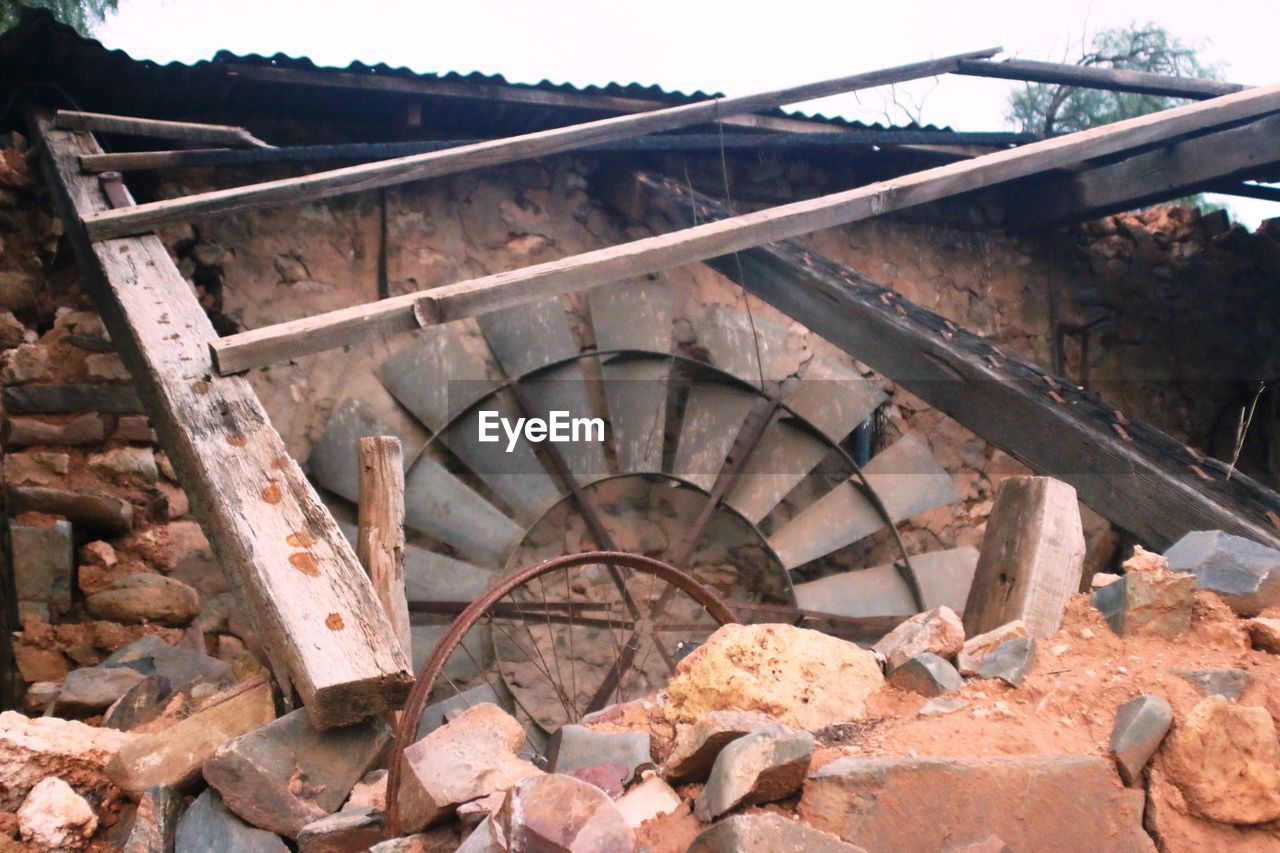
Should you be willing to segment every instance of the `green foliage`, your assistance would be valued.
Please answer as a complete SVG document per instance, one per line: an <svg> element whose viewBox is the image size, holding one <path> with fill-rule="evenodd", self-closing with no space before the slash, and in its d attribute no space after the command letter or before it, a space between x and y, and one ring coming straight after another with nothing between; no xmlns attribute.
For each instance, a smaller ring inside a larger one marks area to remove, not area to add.
<svg viewBox="0 0 1280 853"><path fill-rule="evenodd" d="M1175 98L1046 84L1028 84L1023 91L1013 93L1007 118L1027 132L1045 135L1074 132L1162 110L1186 102ZM1160 26L1150 23L1141 26L1133 23L1126 27L1103 30L1094 36L1087 51L1077 61L1077 65L1140 71L1176 76L1218 79L1219 69L1200 60L1197 49L1173 36Z"/></svg>
<svg viewBox="0 0 1280 853"><path fill-rule="evenodd" d="M23 7L49 9L58 20L73 27L82 34L88 35L96 24L104 20L106 14L117 10L118 0L0 0L0 31L7 30L18 23Z"/></svg>

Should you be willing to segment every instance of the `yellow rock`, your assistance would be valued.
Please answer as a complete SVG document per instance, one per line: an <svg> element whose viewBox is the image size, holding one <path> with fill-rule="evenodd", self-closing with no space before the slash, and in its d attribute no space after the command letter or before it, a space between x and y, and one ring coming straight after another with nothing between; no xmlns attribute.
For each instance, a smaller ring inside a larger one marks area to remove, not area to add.
<svg viewBox="0 0 1280 853"><path fill-rule="evenodd" d="M666 719L674 723L691 723L712 710L756 711L794 727L811 730L863 717L865 699L884 685L884 678L873 654L853 644L821 633L784 624L726 625L715 632L706 643L681 662L667 689Z"/></svg>

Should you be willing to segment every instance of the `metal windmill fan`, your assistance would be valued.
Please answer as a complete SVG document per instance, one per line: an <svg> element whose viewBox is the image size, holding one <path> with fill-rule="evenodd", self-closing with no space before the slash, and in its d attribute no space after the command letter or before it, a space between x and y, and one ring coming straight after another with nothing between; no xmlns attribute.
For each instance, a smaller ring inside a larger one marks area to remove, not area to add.
<svg viewBox="0 0 1280 853"><path fill-rule="evenodd" d="M456 613L503 577L561 554L600 550L639 553L675 564L730 604L742 621L809 621L838 634L875 617L900 617L940 603L962 608L977 556L973 549L917 555L882 566L830 574L850 548L894 523L956 499L951 478L917 439L906 435L858 469L841 445L886 398L882 388L842 364L814 356L797 376L781 376L787 330L726 306L713 307L696 327L696 344L678 352L673 338L673 294L668 286L651 282L601 286L586 295L588 326L576 333L566 302L556 298L424 330L380 366L376 381L431 434L427 445L400 430L406 467L406 587L414 617L415 668L431 651ZM661 688L681 652L716 628L701 605L650 577L600 563L515 589L466 634L423 721L430 729L454 703L483 699L518 708L535 729L549 730L603 705ZM354 502L357 496L356 440L367 435L396 434L386 402L371 394L338 404L307 463L315 483L336 498ZM597 416L608 422L607 440L534 444L524 439L481 442L481 412L547 418L556 411ZM817 580L792 584L795 571Z"/></svg>

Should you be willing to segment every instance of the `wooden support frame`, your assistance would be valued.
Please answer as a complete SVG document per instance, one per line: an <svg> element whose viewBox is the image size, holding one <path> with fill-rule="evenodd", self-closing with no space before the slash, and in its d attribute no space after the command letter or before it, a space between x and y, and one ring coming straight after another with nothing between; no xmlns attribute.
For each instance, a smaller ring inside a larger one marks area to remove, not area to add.
<svg viewBox="0 0 1280 853"><path fill-rule="evenodd" d="M89 133L55 130L48 115L31 111L28 127L42 149L45 173L70 240L112 338L131 373L157 431L226 574L255 625L256 634L288 696L296 687L315 725L328 728L400 706L411 687L409 665L356 556L297 464L290 458L247 379L215 377L204 342L216 332L157 236L90 243L80 224L84 216L108 207L96 178L79 173L78 156L101 152Z"/></svg>
<svg viewBox="0 0 1280 853"><path fill-rule="evenodd" d="M271 145L255 137L244 128L224 125L158 120L78 111L60 110L55 113L54 125L57 129L107 133L232 146L243 145L258 148L271 149Z"/></svg>
<svg viewBox="0 0 1280 853"><path fill-rule="evenodd" d="M236 334L210 343L216 370L225 375L330 349L636 275L640 275L875 216L1102 157L1165 142L1218 125L1244 121L1280 111L1280 85L1273 85L994 153L841 192L700 225L554 261Z"/></svg>
<svg viewBox="0 0 1280 853"><path fill-rule="evenodd" d="M1040 473L1071 483L1084 503L1151 546L1164 548L1190 530L1221 529L1280 548L1280 495L1237 473L1229 478L1227 466L1122 413L1090 393L1010 355L947 320L860 276L857 272L790 242L780 242L708 261L709 265L820 335ZM695 215L701 220L728 216L728 210L668 179L641 177L641 185L678 227Z"/></svg>
<svg viewBox="0 0 1280 853"><path fill-rule="evenodd" d="M1010 59L1002 61L976 60L961 60L955 74L1061 85L1201 100L1239 92L1249 87L1239 84L1196 78L1188 78L1135 71L1029 60Z"/></svg>
<svg viewBox="0 0 1280 853"><path fill-rule="evenodd" d="M196 218L289 203L306 202L484 167L526 160L605 142L715 121L725 117L821 97L942 74L953 70L961 59L992 55L998 48L959 55L751 95L705 101L530 133L503 139L290 178L203 193L92 214L84 218L85 229L92 241L125 236Z"/></svg>
<svg viewBox="0 0 1280 853"><path fill-rule="evenodd" d="M1280 115L1272 115L1250 123L1189 138L1113 163L1067 176L1055 176L1033 186L1011 190L1009 201L1018 214L1010 219L1019 230L1079 221L1205 190L1217 191L1212 185L1233 178L1238 181L1275 169L1280 163Z"/></svg>

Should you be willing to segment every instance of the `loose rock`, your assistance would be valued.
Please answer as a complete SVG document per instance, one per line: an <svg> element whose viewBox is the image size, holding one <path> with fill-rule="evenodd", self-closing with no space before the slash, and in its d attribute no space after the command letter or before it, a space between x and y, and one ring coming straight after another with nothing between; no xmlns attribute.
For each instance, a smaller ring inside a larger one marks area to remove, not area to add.
<svg viewBox="0 0 1280 853"><path fill-rule="evenodd" d="M1020 687L1036 660L1036 643L1032 637L1019 637L1003 643L987 654L978 668L977 678L986 679L997 678L1014 687Z"/></svg>
<svg viewBox="0 0 1280 853"><path fill-rule="evenodd" d="M1028 636L1027 628L1021 620L1015 620L995 629L967 640L957 657L957 668L962 675L975 677L984 657L998 646L1011 639Z"/></svg>
<svg viewBox="0 0 1280 853"><path fill-rule="evenodd" d="M1110 753L1115 758L1122 780L1128 785L1140 785L1143 770L1162 742L1173 722L1173 711L1167 700L1155 695L1142 695L1128 702L1118 709L1110 740Z"/></svg>
<svg viewBox="0 0 1280 853"><path fill-rule="evenodd" d="M278 836L264 830L248 826L227 809L216 791L207 789L192 804L179 821L176 832L176 850L185 853L220 853L225 850L240 853L288 853L288 849Z"/></svg>
<svg viewBox="0 0 1280 853"><path fill-rule="evenodd" d="M1238 614L1254 617L1267 608L1280 605L1280 551L1241 537L1218 531L1197 531L1189 533L1169 548L1165 555L1172 570L1194 573L1199 588L1217 592Z"/></svg>
<svg viewBox="0 0 1280 853"><path fill-rule="evenodd" d="M1248 671L1237 669L1173 669L1173 674L1191 683L1201 696L1221 695L1231 700L1238 700L1252 682L1253 677Z"/></svg>
<svg viewBox="0 0 1280 853"><path fill-rule="evenodd" d="M621 853L635 848L634 834L612 800L596 787L569 776L554 774L522 779L511 789L491 825L502 846L509 850L544 851L548 853Z"/></svg>
<svg viewBox="0 0 1280 853"><path fill-rule="evenodd" d="M526 735L518 722L495 705L487 703L475 706L407 748L404 754L404 774L399 793L399 813L402 827L410 831L416 831L447 819L458 805L510 788L521 779L542 775L542 771L531 763L517 757L526 744Z"/></svg>
<svg viewBox="0 0 1280 853"><path fill-rule="evenodd" d="M70 717L82 717L102 712L144 678L141 674L129 669L96 666L73 670L66 677L54 706L54 713L59 716Z"/></svg>
<svg viewBox="0 0 1280 853"><path fill-rule="evenodd" d="M1280 654L1280 619L1263 617L1257 617L1246 621L1246 627L1249 632L1252 648L1274 654Z"/></svg>
<svg viewBox="0 0 1280 853"><path fill-rule="evenodd" d="M800 788L808 771L814 747L814 736L808 732L795 732L776 722L735 741L723 749L717 759L706 784L695 803L694 814L701 821L708 822L738 806L769 802L789 796Z"/></svg>
<svg viewBox="0 0 1280 853"><path fill-rule="evenodd" d="M629 827L637 829L646 821L674 812L680 808L683 802L678 793L662 779L656 775L651 776L615 801L616 806Z"/></svg>
<svg viewBox="0 0 1280 853"><path fill-rule="evenodd" d="M574 724L568 724L556 731L549 740L547 751L548 766L551 772L566 773L605 764L621 765L626 770L621 781L628 784L639 770L652 765L649 733L642 731L626 731L614 732L598 731Z"/></svg>
<svg viewBox="0 0 1280 853"><path fill-rule="evenodd" d="M1119 581L1096 590L1093 594L1093 602L1116 634L1122 636L1144 635L1175 639L1183 635L1189 629L1196 581L1194 575L1170 573L1166 559L1137 547L1133 558L1125 563L1126 574Z"/></svg>
<svg viewBox="0 0 1280 853"><path fill-rule="evenodd" d="M903 622L873 646L873 651L883 656L888 670L896 669L919 654L927 652L945 659L953 658L963 647L965 642L964 627L959 617L950 607L943 606L915 615Z"/></svg>
<svg viewBox="0 0 1280 853"><path fill-rule="evenodd" d="M16 712L0 712L0 811L14 812L37 782L49 776L59 776L83 792L105 799L111 785L103 768L120 748L134 740L135 736L115 731L91 727L79 722L50 717L32 719Z"/></svg>
<svg viewBox="0 0 1280 853"><path fill-rule="evenodd" d="M842 757L809 775L799 807L799 816L808 824L871 851L944 850L999 835L1013 850L1087 850L1093 853L1129 853L1156 850L1143 828L1144 793L1118 786L1109 760L1094 756L1037 755L1012 758L930 759Z"/></svg>
<svg viewBox="0 0 1280 853"><path fill-rule="evenodd" d="M124 446L114 448L98 453L91 454L87 460L90 467L106 475L129 478L153 485L159 477L154 451L149 447Z"/></svg>
<svg viewBox="0 0 1280 853"><path fill-rule="evenodd" d="M158 637L147 635L118 650L105 660L102 665L106 667L118 666L133 669L145 675L156 675L166 678L175 692L184 690L197 682L207 682L220 686L229 686L232 680L232 668L228 663L191 649L170 645Z"/></svg>
<svg viewBox="0 0 1280 853"><path fill-rule="evenodd" d="M678 725L672 748L662 768L663 777L673 782L705 779L721 750L729 743L774 721L762 714L743 711L711 711L695 723Z"/></svg>
<svg viewBox="0 0 1280 853"><path fill-rule="evenodd" d="M275 707L270 688L263 679L257 678L239 685L212 699L200 711L162 731L133 738L110 759L106 769L112 781L122 789L138 795L153 784L184 788L199 775L203 763L216 749L234 738L265 725L275 719Z"/></svg>
<svg viewBox="0 0 1280 853"><path fill-rule="evenodd" d="M666 719L674 723L692 723L711 710L754 710L790 725L810 730L863 717L866 698L884 685L883 676L873 654L847 642L814 631L786 625L768 624L760 625L724 625L677 667L677 673L667 687Z"/></svg>
<svg viewBox="0 0 1280 853"><path fill-rule="evenodd" d="M113 704L107 709L100 724L104 727L127 731L155 719L164 709L166 700L172 693L168 679L157 675L145 676L128 690Z"/></svg>
<svg viewBox="0 0 1280 853"><path fill-rule="evenodd" d="M1163 766L1169 777L1182 793L1188 808L1195 814L1211 820L1237 824L1259 824L1280 818L1280 748L1271 715L1264 708L1235 705L1219 694L1200 701L1168 737L1162 750Z"/></svg>
<svg viewBox="0 0 1280 853"><path fill-rule="evenodd" d="M807 853L865 853L864 849L842 841L839 837L773 813L758 813L747 815L737 815L718 822L701 833L688 849L688 853L780 853L784 851L803 851Z"/></svg>
<svg viewBox="0 0 1280 853"><path fill-rule="evenodd" d="M19 831L24 840L42 850L55 851L83 849L96 831L98 822L91 805L59 777L47 777L38 783L30 792L17 814Z"/></svg>
<svg viewBox="0 0 1280 853"><path fill-rule="evenodd" d="M207 782L219 791L226 806L250 824L295 839L303 827L337 810L358 780L368 771L390 740L390 730L381 720L374 717L353 725L321 731L311 725L306 709L298 709L265 726L226 743L203 763L203 774Z"/></svg>
<svg viewBox="0 0 1280 853"><path fill-rule="evenodd" d="M165 786L154 786L145 790L140 799L128 837L122 853L174 853L177 825L185 806L184 798L173 789Z"/></svg>
<svg viewBox="0 0 1280 853"><path fill-rule="evenodd" d="M923 652L911 658L890 672L888 678L890 684L902 690L913 692L930 697L935 697L964 685L964 680L956 669L946 660L936 654L929 652Z"/></svg>
<svg viewBox="0 0 1280 853"><path fill-rule="evenodd" d="M199 596L194 589L178 580L155 573L143 572L122 578L110 584L107 589L89 596L86 603L90 613L97 618L128 624L152 622L177 627L185 626L200 613Z"/></svg>
<svg viewBox="0 0 1280 853"><path fill-rule="evenodd" d="M317 820L303 827L297 836L299 853L361 853L383 840L385 833L385 817L381 812L367 808L355 810L344 810Z"/></svg>

